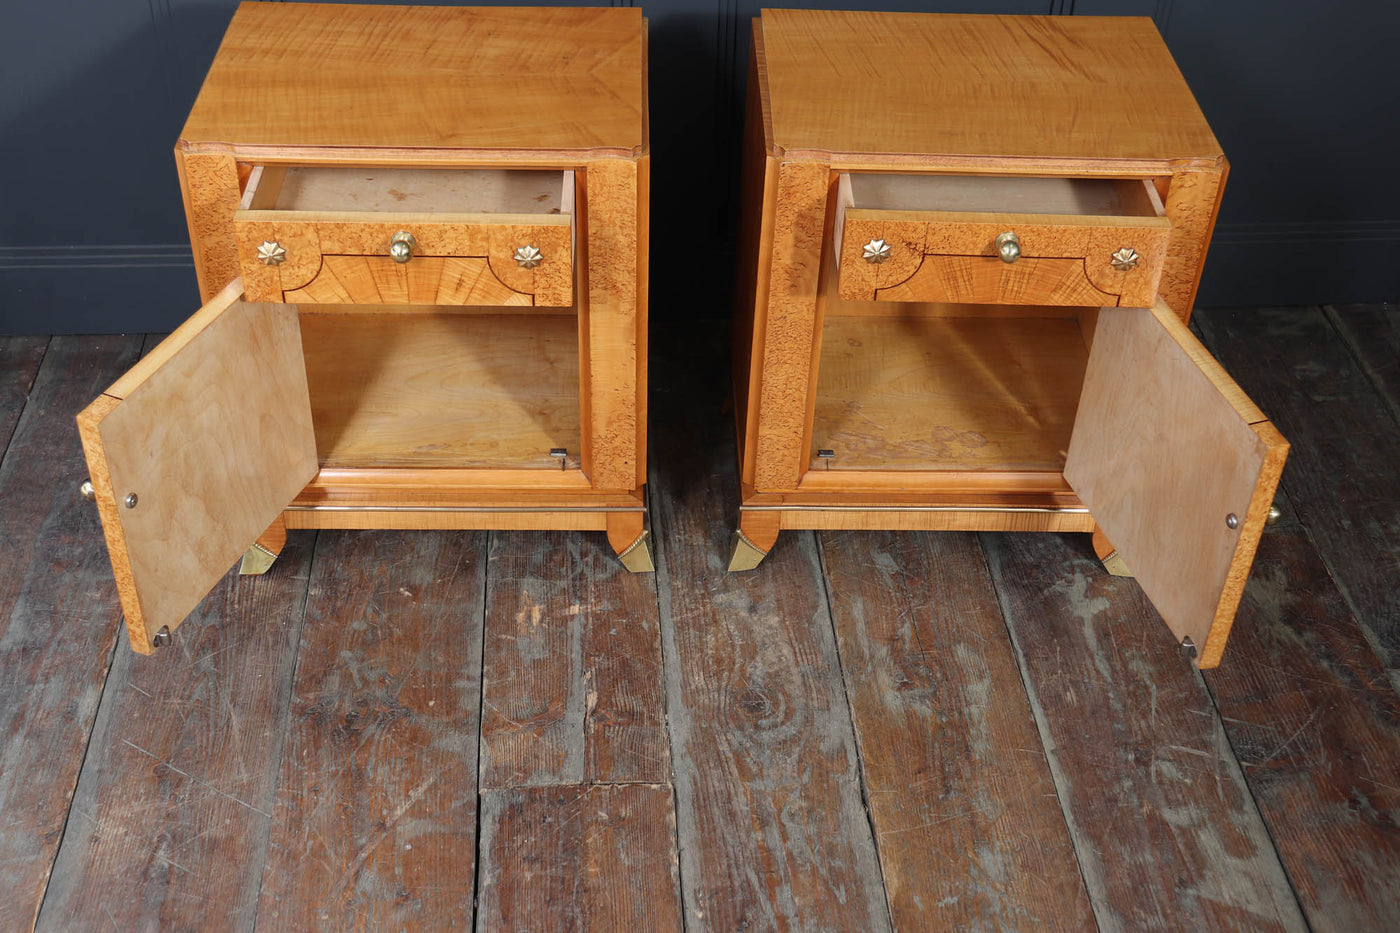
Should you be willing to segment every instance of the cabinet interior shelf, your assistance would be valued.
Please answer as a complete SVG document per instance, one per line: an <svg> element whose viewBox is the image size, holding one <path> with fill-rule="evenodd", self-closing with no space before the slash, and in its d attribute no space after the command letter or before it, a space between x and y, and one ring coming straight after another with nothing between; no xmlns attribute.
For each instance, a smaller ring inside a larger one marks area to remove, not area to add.
<svg viewBox="0 0 1400 933"><path fill-rule="evenodd" d="M826 317L823 330L813 433L813 468L836 470L985 471L1058 472L1063 469L1088 361L1087 341L1076 309L1056 309L1054 316L948 316L946 305L936 317L888 305L889 313ZM834 452L833 459L816 457L822 448Z"/></svg>
<svg viewBox="0 0 1400 933"><path fill-rule="evenodd" d="M414 308L414 313L329 311L320 308L300 314L301 332L320 466L338 468L562 468L550 450L567 449L566 469L578 469L581 434L577 318L573 312L545 314L464 313L462 309Z"/></svg>

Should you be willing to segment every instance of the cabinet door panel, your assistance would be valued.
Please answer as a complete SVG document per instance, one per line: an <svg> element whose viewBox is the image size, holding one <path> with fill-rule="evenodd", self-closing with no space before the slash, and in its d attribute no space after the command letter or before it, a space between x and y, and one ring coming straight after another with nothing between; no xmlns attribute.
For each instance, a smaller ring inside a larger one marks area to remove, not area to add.
<svg viewBox="0 0 1400 933"><path fill-rule="evenodd" d="M164 626L173 631L238 558L317 472L317 459L296 307L242 302L241 280L235 280L79 415L78 422L133 649L143 653L152 651L152 637Z"/></svg>
<svg viewBox="0 0 1400 933"><path fill-rule="evenodd" d="M1179 641L1189 637L1197 648L1199 667L1213 667L1219 662L1289 447L1284 439L1164 303L1152 309L1105 308L1100 312L1064 473Z"/></svg>

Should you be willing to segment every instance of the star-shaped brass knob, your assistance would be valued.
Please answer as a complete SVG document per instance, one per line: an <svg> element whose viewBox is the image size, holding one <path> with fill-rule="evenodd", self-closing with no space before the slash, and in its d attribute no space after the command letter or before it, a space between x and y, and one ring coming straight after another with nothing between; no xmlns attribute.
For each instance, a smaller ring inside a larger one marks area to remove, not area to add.
<svg viewBox="0 0 1400 933"><path fill-rule="evenodd" d="M869 263L878 264L882 263L889 259L891 254L891 246L882 239L872 239L863 246L863 259Z"/></svg>
<svg viewBox="0 0 1400 933"><path fill-rule="evenodd" d="M286 251L277 241L265 241L257 248L257 257L264 265L273 266L282 264L286 258Z"/></svg>
<svg viewBox="0 0 1400 933"><path fill-rule="evenodd" d="M527 269L533 269L539 266L543 259L541 251L533 245L524 245L515 250L513 257L520 267Z"/></svg>
<svg viewBox="0 0 1400 933"><path fill-rule="evenodd" d="M1111 264L1114 269L1120 271L1129 271L1137 267L1140 257L1133 247L1122 247L1111 255Z"/></svg>

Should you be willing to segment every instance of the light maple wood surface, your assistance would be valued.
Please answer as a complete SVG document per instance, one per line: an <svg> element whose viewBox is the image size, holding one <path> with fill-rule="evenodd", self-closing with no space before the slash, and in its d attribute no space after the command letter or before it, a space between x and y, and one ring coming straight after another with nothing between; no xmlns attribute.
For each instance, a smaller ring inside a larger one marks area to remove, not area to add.
<svg viewBox="0 0 1400 933"><path fill-rule="evenodd" d="M1090 159L1215 159L1222 152L1151 19L1138 17L941 15L795 10L763 10L762 27L774 144L790 156L797 153L860 154L871 153Z"/></svg>
<svg viewBox="0 0 1400 933"><path fill-rule="evenodd" d="M483 257L418 257L406 264L397 263L387 256L351 256L325 255L316 276L301 287L281 292L284 301L301 304L358 304L373 307L384 303L395 304L498 306L531 306L533 296L511 290L492 274L489 260Z"/></svg>
<svg viewBox="0 0 1400 933"><path fill-rule="evenodd" d="M644 23L639 9L410 7L306 3L245 3L239 6L180 136L190 145L225 143L239 146L566 151L609 149L631 154L644 145Z"/></svg>
<svg viewBox="0 0 1400 933"><path fill-rule="evenodd" d="M814 420L811 470L925 470L1058 471L1063 468L1088 357L1077 320L1066 318L825 317ZM836 452L829 462L814 457L822 447Z"/></svg>
<svg viewBox="0 0 1400 933"><path fill-rule="evenodd" d="M241 284L237 279L115 383L78 418L132 647L143 654L152 651L151 638L164 626L173 631L317 471L316 454L301 342L294 307L240 301ZM135 508L123 505L129 494L137 495Z"/></svg>
<svg viewBox="0 0 1400 933"><path fill-rule="evenodd" d="M1190 637L1199 652L1197 664L1206 669L1219 663L1289 446L1172 311L1160 303L1153 309L1102 309L1064 473L1178 640ZM1236 516L1237 527L1227 524L1228 515Z"/></svg>
<svg viewBox="0 0 1400 933"><path fill-rule="evenodd" d="M580 447L577 322L574 315L467 315L426 312L417 315L317 314L300 318L319 457L323 467L401 467L424 466L538 469L560 471L561 463L549 455L552 448L568 449L567 467L578 469Z"/></svg>

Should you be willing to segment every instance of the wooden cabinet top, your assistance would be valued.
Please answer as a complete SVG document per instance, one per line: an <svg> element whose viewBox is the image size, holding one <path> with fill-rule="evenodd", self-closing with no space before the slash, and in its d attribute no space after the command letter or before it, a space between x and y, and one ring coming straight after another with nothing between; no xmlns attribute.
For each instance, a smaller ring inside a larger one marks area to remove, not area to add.
<svg viewBox="0 0 1400 933"><path fill-rule="evenodd" d="M181 135L181 145L249 147L527 150L639 152L646 144L644 106L645 24L638 9L403 7L340 4L247 2L238 7Z"/></svg>
<svg viewBox="0 0 1400 933"><path fill-rule="evenodd" d="M763 10L755 28L772 147L794 156L802 153L998 157L1086 160L1217 160L1222 151L1151 19L1135 17L951 15L781 10Z"/></svg>

